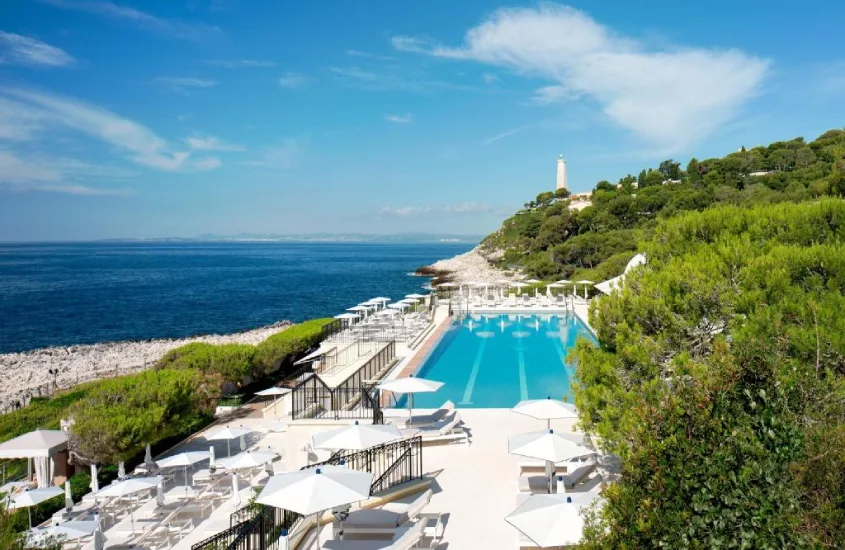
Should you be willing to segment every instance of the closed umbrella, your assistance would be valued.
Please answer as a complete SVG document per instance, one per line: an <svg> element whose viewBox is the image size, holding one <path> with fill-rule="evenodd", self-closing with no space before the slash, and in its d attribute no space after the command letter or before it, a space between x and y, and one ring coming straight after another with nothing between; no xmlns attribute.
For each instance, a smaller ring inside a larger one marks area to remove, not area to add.
<svg viewBox="0 0 845 550"><path fill-rule="evenodd" d="M313 434L312 439L315 448L334 450L362 450L403 438L398 428L390 424L382 425L374 425L368 424L362 425L356 420L354 425L347 426Z"/></svg>
<svg viewBox="0 0 845 550"><path fill-rule="evenodd" d="M416 393L423 393L434 392L438 390L443 386L443 382L429 380L422 378L414 377L413 375L406 378L399 378L379 384L378 388L395 393L408 394L409 424L412 420L412 395Z"/></svg>
<svg viewBox="0 0 845 550"><path fill-rule="evenodd" d="M237 474L234 472L232 472L231 476L233 495L233 503L236 510L240 506L241 502L239 484Z"/></svg>
<svg viewBox="0 0 845 550"><path fill-rule="evenodd" d="M90 466L90 471L91 481L89 486L93 493L97 493L99 490L98 473L96 464L92 463Z"/></svg>
<svg viewBox="0 0 845 550"><path fill-rule="evenodd" d="M70 481L68 478L65 483L65 489L64 487L65 497L65 508L67 512L71 511L73 507L73 503L71 487Z"/></svg>
<svg viewBox="0 0 845 550"><path fill-rule="evenodd" d="M124 479L128 476L126 474L125 465L124 461L120 461L118 467L118 479Z"/></svg>
<svg viewBox="0 0 845 550"><path fill-rule="evenodd" d="M579 543L583 534L584 520L581 514L581 507L571 502L571 497L564 494L552 494L548 495L533 495L504 519L511 524L540 547L552 547L574 545Z"/></svg>
<svg viewBox="0 0 845 550"><path fill-rule="evenodd" d="M231 456L230 442L232 439L241 438L246 435L253 433L254 430L242 427L233 427L227 426L227 427L217 431L205 438L208 440L226 440L227 444L227 456Z"/></svg>
<svg viewBox="0 0 845 550"><path fill-rule="evenodd" d="M29 521L29 527L32 528L31 509L29 508L45 501L63 494L64 492L60 487L48 487L46 488L39 488L25 491L17 495L11 503L9 507L12 509L22 508L26 507L28 511Z"/></svg>
<svg viewBox="0 0 845 550"><path fill-rule="evenodd" d="M571 437L565 437L561 434L555 433L552 429L515 435L508 438L508 446L510 454L545 460L548 479L549 492L552 493L552 478L550 470L554 463L594 453L594 451L573 441Z"/></svg>
<svg viewBox="0 0 845 550"><path fill-rule="evenodd" d="M148 471L151 471L157 467L152 457L150 444L146 444L144 463L146 466Z"/></svg>
<svg viewBox="0 0 845 550"><path fill-rule="evenodd" d="M215 470L217 466L216 463L216 455L215 450L213 445L209 446L209 471L211 471Z"/></svg>
<svg viewBox="0 0 845 550"><path fill-rule="evenodd" d="M345 467L333 466L323 466L315 468L309 468L295 472L277 475L271 477L256 499L257 503L285 509L304 515L316 514L317 528L317 538L315 548L319 548L319 522L321 513L334 507L353 503L369 498L373 475L368 472L360 472Z"/></svg>
<svg viewBox="0 0 845 550"><path fill-rule="evenodd" d="M156 501L159 506L163 506L165 504L166 500L165 494L163 477L162 477L156 487Z"/></svg>
<svg viewBox="0 0 845 550"><path fill-rule="evenodd" d="M529 400L520 401L511 411L538 419L543 419L547 420L547 429L550 428L550 419L574 418L578 417L575 407L560 400L553 400L550 396L545 399Z"/></svg>

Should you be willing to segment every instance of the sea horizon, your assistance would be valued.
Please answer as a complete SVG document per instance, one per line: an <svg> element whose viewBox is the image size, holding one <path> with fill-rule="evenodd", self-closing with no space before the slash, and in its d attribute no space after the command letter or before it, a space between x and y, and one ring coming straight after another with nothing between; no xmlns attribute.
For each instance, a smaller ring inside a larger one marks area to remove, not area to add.
<svg viewBox="0 0 845 550"><path fill-rule="evenodd" d="M0 244L0 314L7 320L0 329L0 353L20 353L44 348L239 333L285 321L297 322L312 318L333 316L356 304L378 295L399 299L422 288L428 279L411 275L418 267L471 250L475 243L459 242L414 243L340 242L222 242L206 241L106 242L76 242Z"/></svg>

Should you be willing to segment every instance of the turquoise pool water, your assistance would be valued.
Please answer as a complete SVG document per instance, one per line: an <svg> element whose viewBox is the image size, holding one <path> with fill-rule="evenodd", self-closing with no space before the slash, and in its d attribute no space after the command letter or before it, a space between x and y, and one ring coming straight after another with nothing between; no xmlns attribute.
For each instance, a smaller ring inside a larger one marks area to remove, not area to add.
<svg viewBox="0 0 845 550"><path fill-rule="evenodd" d="M446 383L438 392L414 395L414 408L436 408L449 399L459 407L490 408L510 408L522 399L537 399L549 396L571 401L570 382L573 368L565 359L579 335L595 343L594 337L575 315L510 315L467 316L454 322L419 370L418 376Z"/></svg>

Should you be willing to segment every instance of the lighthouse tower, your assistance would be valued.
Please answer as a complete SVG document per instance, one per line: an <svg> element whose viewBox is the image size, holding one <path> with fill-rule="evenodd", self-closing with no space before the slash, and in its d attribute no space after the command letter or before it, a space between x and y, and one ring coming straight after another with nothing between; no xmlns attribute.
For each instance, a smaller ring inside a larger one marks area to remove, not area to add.
<svg viewBox="0 0 845 550"><path fill-rule="evenodd" d="M559 155L557 162L557 171L556 186L556 190L568 188L567 187L566 163L563 157L563 155Z"/></svg>

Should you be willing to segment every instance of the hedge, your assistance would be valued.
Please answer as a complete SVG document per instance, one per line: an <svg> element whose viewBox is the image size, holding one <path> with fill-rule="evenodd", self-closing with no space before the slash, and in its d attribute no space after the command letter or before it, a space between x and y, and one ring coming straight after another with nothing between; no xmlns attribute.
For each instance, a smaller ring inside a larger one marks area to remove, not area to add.
<svg viewBox="0 0 845 550"><path fill-rule="evenodd" d="M269 337L257 346L256 362L265 373L270 373L278 369L286 359L306 351L321 341L323 327L334 320L329 318L323 318L306 321L290 327Z"/></svg>

